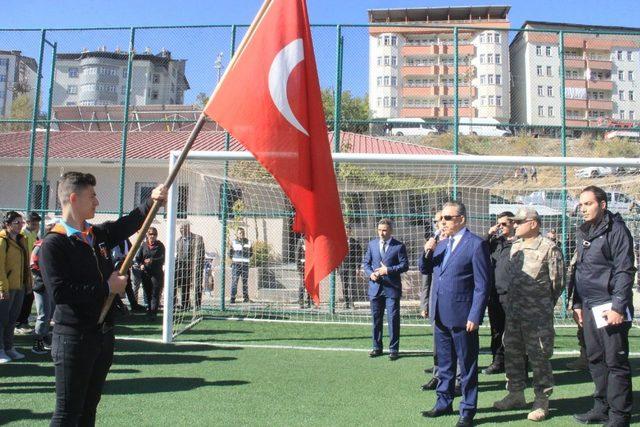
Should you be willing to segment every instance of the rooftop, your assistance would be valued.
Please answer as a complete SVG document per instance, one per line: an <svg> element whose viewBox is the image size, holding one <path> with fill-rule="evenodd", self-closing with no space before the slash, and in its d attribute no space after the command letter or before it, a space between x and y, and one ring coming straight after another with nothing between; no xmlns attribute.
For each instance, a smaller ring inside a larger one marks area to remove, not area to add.
<svg viewBox="0 0 640 427"><path fill-rule="evenodd" d="M369 22L374 23L399 22L429 22L438 21L442 22L455 21L499 20L506 20L511 6L457 6L455 7L438 7L416 8L373 9L368 10Z"/></svg>

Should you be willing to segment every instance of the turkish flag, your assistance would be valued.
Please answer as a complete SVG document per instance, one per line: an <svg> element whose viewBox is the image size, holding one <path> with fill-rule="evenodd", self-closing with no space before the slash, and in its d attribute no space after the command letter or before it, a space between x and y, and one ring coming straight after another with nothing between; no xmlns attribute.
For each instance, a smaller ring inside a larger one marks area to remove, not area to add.
<svg viewBox="0 0 640 427"><path fill-rule="evenodd" d="M327 133L306 5L305 0L266 0L251 26L204 110L205 114L224 128L249 151L272 174L290 200L295 210L294 231L304 234L306 242L305 269L305 286L315 303L319 304L319 282L342 263L347 251L347 241Z"/></svg>

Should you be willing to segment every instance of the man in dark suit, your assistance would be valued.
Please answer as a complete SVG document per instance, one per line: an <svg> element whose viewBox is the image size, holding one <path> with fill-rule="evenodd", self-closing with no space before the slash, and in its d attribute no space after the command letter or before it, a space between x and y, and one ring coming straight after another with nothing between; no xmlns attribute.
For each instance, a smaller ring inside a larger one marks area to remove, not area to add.
<svg viewBox="0 0 640 427"><path fill-rule="evenodd" d="M372 336L373 340L373 348L369 354L370 358L382 355L382 325L385 307L387 311L389 337L389 359L393 361L398 358L400 325L400 300L402 291L401 274L408 270L408 259L405 245L392 237L392 224L390 219L380 219L377 230L379 238L371 240L368 245L363 261L363 267L366 275L369 279L368 294L370 300L373 324Z"/></svg>
<svg viewBox="0 0 640 427"><path fill-rule="evenodd" d="M205 253L205 249L202 236L190 232L190 223L186 222L180 226L181 237L177 240L176 249L175 290L181 289L181 307L184 309L191 309L190 291L192 287L194 290L195 306L198 310L201 304L202 296L202 288ZM174 295L174 306L177 296L177 291Z"/></svg>
<svg viewBox="0 0 640 427"><path fill-rule="evenodd" d="M462 202L453 201L445 203L442 210L443 226L443 233L450 237L436 245L435 239L431 239L424 247L433 254L422 266L421 273L432 274L432 309L430 315L433 321L440 380L437 389L438 398L435 406L430 410L423 412L423 416L432 418L453 413L452 404L454 397L454 384L457 361L460 365L463 397L460 406L460 417L456 427L471 426L477 409L478 385L478 356L479 348L478 327L482 320L487 302L490 283L490 266L488 246L485 240L470 232L466 227L466 208Z"/></svg>

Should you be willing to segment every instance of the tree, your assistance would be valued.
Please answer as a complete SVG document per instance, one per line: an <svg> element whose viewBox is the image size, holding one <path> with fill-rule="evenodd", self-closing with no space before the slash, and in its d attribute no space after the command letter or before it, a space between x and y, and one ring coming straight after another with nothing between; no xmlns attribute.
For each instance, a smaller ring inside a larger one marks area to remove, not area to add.
<svg viewBox="0 0 640 427"><path fill-rule="evenodd" d="M208 102L210 96L203 92L199 92L196 97L196 101L194 105L201 109L205 109L204 108Z"/></svg>
<svg viewBox="0 0 640 427"><path fill-rule="evenodd" d="M368 101L368 96L365 94L362 98L353 96L350 91L343 91L341 102L341 123L340 130L360 133L367 132L369 127L368 123L350 123L350 121L365 121L369 120L370 116ZM335 91L329 87L321 91L323 107L328 125L329 130L333 130L333 126L335 114Z"/></svg>
<svg viewBox="0 0 640 427"><path fill-rule="evenodd" d="M19 94L13 98L10 115L11 119L31 120L33 113L33 103L30 97L25 94ZM24 123L9 123L1 126L3 131L19 131L30 130L31 126L31 123L26 122Z"/></svg>

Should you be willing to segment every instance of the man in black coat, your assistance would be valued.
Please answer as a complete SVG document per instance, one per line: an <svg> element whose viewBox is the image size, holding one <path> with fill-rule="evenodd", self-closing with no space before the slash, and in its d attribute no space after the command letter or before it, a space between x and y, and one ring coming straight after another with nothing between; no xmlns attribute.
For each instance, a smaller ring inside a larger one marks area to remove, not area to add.
<svg viewBox="0 0 640 427"><path fill-rule="evenodd" d="M176 249L175 290L181 290L181 309L191 309L191 290L193 287L194 292L195 304L196 309L200 308L202 297L203 276L205 256L205 249L202 236L192 233L189 222L185 222L180 227L181 237L177 240ZM177 291L174 295L174 306L177 295Z"/></svg>
<svg viewBox="0 0 640 427"><path fill-rule="evenodd" d="M632 408L631 370L628 358L629 350L628 334L633 316L632 286L635 272L632 236L620 215L611 213L607 208L607 195L600 187L590 186L581 191L579 209L585 221L577 230L575 276L575 287L573 297L573 309L576 322L583 326L589 370L595 385L593 408L586 413L573 415L577 421L583 423L604 423L608 426L629 426Z"/></svg>
<svg viewBox="0 0 640 427"><path fill-rule="evenodd" d="M357 285L357 271L362 259L363 251L361 243L352 236L352 227L349 225L346 226L346 231L348 238L348 252L346 257L340 267L339 271L342 282L344 303L346 310L352 307L354 292Z"/></svg>

